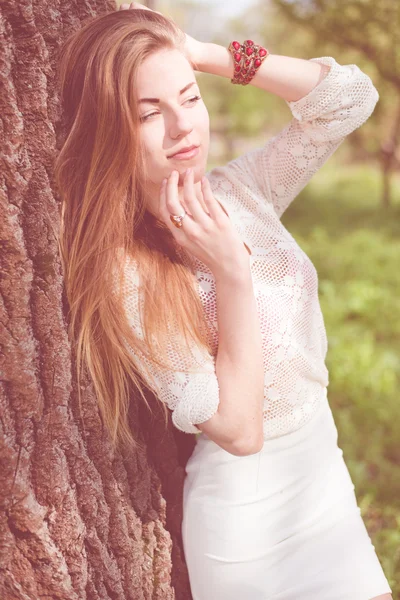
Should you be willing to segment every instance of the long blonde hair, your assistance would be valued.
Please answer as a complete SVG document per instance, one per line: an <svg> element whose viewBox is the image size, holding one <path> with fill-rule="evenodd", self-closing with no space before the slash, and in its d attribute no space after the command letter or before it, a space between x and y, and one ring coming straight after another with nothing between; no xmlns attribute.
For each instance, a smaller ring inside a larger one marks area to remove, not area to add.
<svg viewBox="0 0 400 600"><path fill-rule="evenodd" d="M156 219L145 207L146 166L142 160L136 85L138 68L146 57L163 49L178 49L184 54L184 34L173 21L153 11L137 9L118 11L93 18L66 40L59 55L58 76L66 137L55 163L55 179L61 199L59 246L69 310L69 334L76 357L79 403L81 407L80 381L88 374L93 383L103 423L109 431L114 448L119 445L140 446L129 427L128 414L131 393L139 393L151 412L144 391L154 391L145 364L137 356L145 355L162 368L173 368L166 351L172 316L181 340L187 345L189 339L212 353L212 345L202 305L194 284L193 267L184 260L168 227ZM122 292L127 257L134 260L141 284L140 288L144 301L143 326L145 338L141 340L129 326L123 306ZM168 411L163 403L166 423Z"/></svg>

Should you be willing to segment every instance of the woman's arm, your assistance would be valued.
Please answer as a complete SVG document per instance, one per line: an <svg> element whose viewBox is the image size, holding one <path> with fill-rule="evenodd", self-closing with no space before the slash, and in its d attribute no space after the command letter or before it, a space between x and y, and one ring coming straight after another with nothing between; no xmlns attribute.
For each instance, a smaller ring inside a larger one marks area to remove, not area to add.
<svg viewBox="0 0 400 600"><path fill-rule="evenodd" d="M270 204L279 218L316 172L321 168L349 134L363 124L372 113L379 98L379 94L370 77L355 64L341 65L332 57L319 57L306 60L270 54L262 63L251 82L284 98L293 116L289 124L262 145L230 161L225 167L217 167L220 176L225 169L236 176L238 184L261 201ZM230 78L233 74L233 60L228 50L221 46L206 43L197 48L196 56L201 69Z"/></svg>
<svg viewBox="0 0 400 600"><path fill-rule="evenodd" d="M303 59L273 54L269 54L259 67L250 84L281 97L287 101L297 101L311 91L323 78L329 70L329 66L323 65ZM229 78L233 78L234 61L228 49L220 45L212 43L201 43L198 47L198 54L194 59L199 71L213 74Z"/></svg>
<svg viewBox="0 0 400 600"><path fill-rule="evenodd" d="M215 275L218 328L218 351L216 357L192 344L189 353L182 352L182 340L171 330L168 342L168 355L177 370L173 371L161 369L141 353L138 348L127 347L137 360L148 386L158 398L170 408L174 425L182 431L189 433L203 432L217 444L232 454L242 456L258 452L264 442L263 435L264 370L262 356L262 339L250 268L249 264L235 270L230 269L222 270ZM136 261L130 258L126 262L122 296L128 322L140 340L144 339L141 312L144 307L144 299L140 291L140 282ZM197 372L188 372L191 367L197 367ZM116 292L119 285L116 279Z"/></svg>
<svg viewBox="0 0 400 600"><path fill-rule="evenodd" d="M218 322L218 351L216 359L216 372L218 377L220 393L220 403L217 411L209 421L196 425L210 438L229 452L236 455L244 455L258 452L263 445L264 370L262 355L262 341L260 325L250 269L250 267L235 273L226 273L216 277L217 318Z"/></svg>

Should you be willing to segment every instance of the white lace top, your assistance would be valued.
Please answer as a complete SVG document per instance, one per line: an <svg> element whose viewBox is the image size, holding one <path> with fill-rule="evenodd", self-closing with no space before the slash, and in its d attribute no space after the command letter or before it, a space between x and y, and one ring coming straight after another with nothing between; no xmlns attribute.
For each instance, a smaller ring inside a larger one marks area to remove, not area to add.
<svg viewBox="0 0 400 600"><path fill-rule="evenodd" d="M309 93L299 100L287 103L294 118L278 134L266 141L264 145L206 173L215 196L225 208L242 239L251 251L251 272L262 331L264 371L264 439L285 435L303 426L309 421L326 394L329 381L326 365L327 339L318 296L318 279L315 267L280 221L281 215L314 174L336 150L346 136L366 121L373 111L379 96L370 78L354 64L341 66L332 56L309 59L331 67L322 81ZM171 337L170 352L175 364L181 369L178 373L162 372L152 365L147 364L157 384L157 396L171 408L173 424L184 432L197 434L200 430L194 425L208 420L217 410L220 400L214 357L195 348L193 354L203 367L198 373L186 373L187 359L181 357ZM198 289L208 321L212 329L214 348L218 348L218 332L215 279L206 265L195 259ZM140 337L141 333L138 297L138 282L133 262L128 260L124 298L128 319Z"/></svg>

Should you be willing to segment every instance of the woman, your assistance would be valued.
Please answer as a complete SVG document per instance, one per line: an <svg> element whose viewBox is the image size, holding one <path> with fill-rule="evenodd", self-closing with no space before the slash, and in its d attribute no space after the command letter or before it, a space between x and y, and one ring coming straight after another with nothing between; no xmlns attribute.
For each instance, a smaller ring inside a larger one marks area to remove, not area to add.
<svg viewBox="0 0 400 600"><path fill-rule="evenodd" d="M182 535L192 594L195 600L366 600L391 598L391 591L361 517L351 479L337 443L337 432L327 398L328 374L325 364L327 342L318 297L316 269L279 220L283 211L347 136L370 117L379 96L369 77L355 65L340 66L332 56L306 60L275 55L250 40L225 47L194 41L163 15L133 3L130 8L90 20L66 42L60 57L60 78L67 136L56 165L56 177L64 200L60 244L71 316L71 331L76 341L79 377L84 365L93 380L102 416L115 442L136 444L127 422L130 384L146 401L143 388L153 391L180 431L200 434L185 471ZM283 97L293 114L291 122L266 144L206 173L210 120L192 69L232 78L232 83L252 84Z"/></svg>

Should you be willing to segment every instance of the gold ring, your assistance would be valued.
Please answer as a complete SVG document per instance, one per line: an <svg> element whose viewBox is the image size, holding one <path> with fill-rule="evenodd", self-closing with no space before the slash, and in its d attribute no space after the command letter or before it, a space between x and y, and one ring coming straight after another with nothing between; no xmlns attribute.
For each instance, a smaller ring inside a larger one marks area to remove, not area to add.
<svg viewBox="0 0 400 600"><path fill-rule="evenodd" d="M186 215L187 214L185 210L184 213L181 215L170 215L170 219L174 225L178 228L181 228L183 219Z"/></svg>

